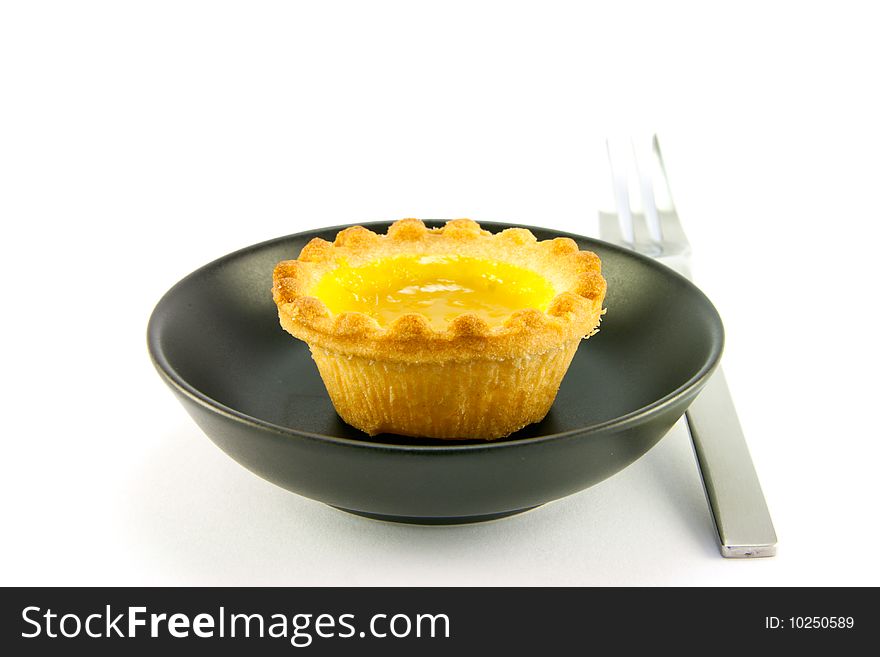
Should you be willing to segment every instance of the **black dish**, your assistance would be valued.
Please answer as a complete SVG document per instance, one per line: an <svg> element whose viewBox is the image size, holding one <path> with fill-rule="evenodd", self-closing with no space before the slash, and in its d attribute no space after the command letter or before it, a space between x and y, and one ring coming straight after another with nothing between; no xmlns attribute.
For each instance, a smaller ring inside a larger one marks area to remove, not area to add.
<svg viewBox="0 0 880 657"><path fill-rule="evenodd" d="M598 334L581 344L547 418L499 442L450 442L386 435L370 437L342 422L333 409L306 345L281 330L270 291L273 266L280 260L293 258L313 236L333 240L340 226L280 238L243 249L204 266L175 285L158 303L148 325L148 346L156 368L203 431L231 457L261 477L294 492L353 513L394 521L442 524L486 520L519 512L582 490L618 472L648 451L685 411L719 360L723 341L722 322L709 300L686 279L648 258L599 241L541 228L529 227L540 240L566 236L600 255L608 284L607 311ZM493 233L509 226L484 222ZM382 233L389 223L367 224Z"/></svg>

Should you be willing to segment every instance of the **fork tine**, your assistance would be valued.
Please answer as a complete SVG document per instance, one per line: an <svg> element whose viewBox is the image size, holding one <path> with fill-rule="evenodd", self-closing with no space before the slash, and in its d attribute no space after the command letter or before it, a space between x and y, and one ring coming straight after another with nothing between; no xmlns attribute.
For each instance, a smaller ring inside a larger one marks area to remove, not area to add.
<svg viewBox="0 0 880 657"><path fill-rule="evenodd" d="M606 149L617 215L618 228L622 243L631 249L635 249L635 235L632 212L629 200L629 191L627 177L625 172L621 173L620 163L614 152L615 148L611 139L606 139Z"/></svg>
<svg viewBox="0 0 880 657"><path fill-rule="evenodd" d="M673 201L669 181L661 151L658 137L655 133L651 139L650 160L653 172L653 189L658 218L662 227L663 241L663 252L681 255L686 255L690 253L690 246Z"/></svg>
<svg viewBox="0 0 880 657"><path fill-rule="evenodd" d="M659 186L659 190L655 187L655 200L657 207L663 210L675 211L675 206L672 196L664 161L662 155L657 134L653 134L651 142L651 146L652 162L655 166L656 170L659 175L657 177L662 184ZM661 191L658 202L656 191Z"/></svg>
<svg viewBox="0 0 880 657"><path fill-rule="evenodd" d="M652 144L656 144L656 134L650 145L642 140L632 139L631 146L635 160L640 187L641 201L642 208L650 237L658 249L662 250L663 238L663 233L655 199L654 186L654 173L652 164Z"/></svg>
<svg viewBox="0 0 880 657"><path fill-rule="evenodd" d="M653 205L653 193L644 189L650 186L650 178L646 179L642 172L647 170L640 164L635 142L629 138L618 140L608 138L605 143L611 172L619 224L619 228L610 233L606 222L606 234L622 237L618 242L627 247L647 255L656 256L662 253L662 233L656 211ZM646 216L646 212L653 212L651 216Z"/></svg>

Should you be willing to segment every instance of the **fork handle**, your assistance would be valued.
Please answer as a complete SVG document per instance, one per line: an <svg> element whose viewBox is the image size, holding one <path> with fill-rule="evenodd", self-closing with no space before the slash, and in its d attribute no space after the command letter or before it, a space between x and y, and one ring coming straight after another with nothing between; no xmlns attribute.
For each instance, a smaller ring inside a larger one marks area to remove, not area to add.
<svg viewBox="0 0 880 657"><path fill-rule="evenodd" d="M688 410L686 415L705 490L718 535L722 556L740 558L773 556L776 552L777 538L723 372L719 366Z"/></svg>

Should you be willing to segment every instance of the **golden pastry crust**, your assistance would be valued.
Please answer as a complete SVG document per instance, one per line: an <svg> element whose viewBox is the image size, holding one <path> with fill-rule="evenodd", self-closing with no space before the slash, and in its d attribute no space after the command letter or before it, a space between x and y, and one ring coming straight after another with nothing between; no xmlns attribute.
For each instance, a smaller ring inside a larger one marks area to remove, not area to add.
<svg viewBox="0 0 880 657"><path fill-rule="evenodd" d="M274 270L272 292L283 328L312 347L339 354L394 362L439 363L473 360L500 360L544 353L597 332L606 290L599 257L590 251L580 251L573 240L563 237L539 242L529 230L514 227L492 235L470 219L455 219L440 228L430 229L419 219L403 219L392 224L384 236L358 225L342 230L332 243L316 237L303 248L298 259L279 262ZM402 315L386 327L362 312L344 312L334 316L321 299L308 294L322 276L343 264L355 267L378 259L403 255L454 255L508 262L542 275L557 291L546 312L530 309L515 311L500 326L492 327L474 313L465 313L450 321L442 331L433 329L424 315L413 313Z"/></svg>

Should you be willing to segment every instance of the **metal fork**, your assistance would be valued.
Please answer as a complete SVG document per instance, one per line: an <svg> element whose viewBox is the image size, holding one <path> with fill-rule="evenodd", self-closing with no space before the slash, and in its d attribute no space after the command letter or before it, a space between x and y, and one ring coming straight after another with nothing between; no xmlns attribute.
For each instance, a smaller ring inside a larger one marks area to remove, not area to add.
<svg viewBox="0 0 880 657"><path fill-rule="evenodd" d="M719 366L686 414L685 423L691 437L698 465L723 557L767 557L775 555L777 539L773 525L723 373ZM658 140L655 134L650 140L607 140L606 145L617 212L599 212L600 238L653 257L690 279L690 246L681 226L672 198ZM637 180L641 208L630 205L630 181Z"/></svg>

